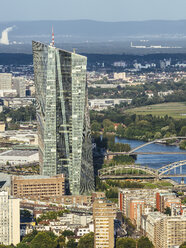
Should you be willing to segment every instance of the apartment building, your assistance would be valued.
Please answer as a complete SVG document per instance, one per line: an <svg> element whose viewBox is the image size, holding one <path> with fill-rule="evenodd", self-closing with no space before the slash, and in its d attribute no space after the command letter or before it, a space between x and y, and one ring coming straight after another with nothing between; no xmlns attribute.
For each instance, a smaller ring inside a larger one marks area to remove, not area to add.
<svg viewBox="0 0 186 248"><path fill-rule="evenodd" d="M18 96L19 97L26 97L26 79L23 77L14 77L13 80L13 88L16 89Z"/></svg>
<svg viewBox="0 0 186 248"><path fill-rule="evenodd" d="M185 242L186 238L186 217L184 216L168 216L159 212L152 212L154 213L150 213L146 216L142 216L142 223L141 227L143 231L143 233L147 235L147 236L153 243L155 247L156 248L169 248L178 247L183 243Z"/></svg>
<svg viewBox="0 0 186 248"><path fill-rule="evenodd" d="M171 209L171 205L174 204L181 204L181 200L177 197L175 193L169 191L165 191L161 192L161 191L156 193L156 209L161 212L163 213L166 207L170 207Z"/></svg>
<svg viewBox="0 0 186 248"><path fill-rule="evenodd" d="M127 217L129 217L133 224L136 225L137 225L137 219L138 219L140 215L142 215L145 203L144 200L136 198L134 198L129 200L129 206L127 214Z"/></svg>
<svg viewBox="0 0 186 248"><path fill-rule="evenodd" d="M0 73L0 90L11 90L12 88L12 74L10 73Z"/></svg>
<svg viewBox="0 0 186 248"><path fill-rule="evenodd" d="M93 211L94 231L94 248L113 248L114 246L114 219L116 216L116 208L114 204L101 199L98 199L94 201L93 206Z"/></svg>
<svg viewBox="0 0 186 248"><path fill-rule="evenodd" d="M19 199L14 199L10 197L6 191L1 191L0 194L0 244L7 245L12 245L10 244L17 245L20 241L20 204Z"/></svg>
<svg viewBox="0 0 186 248"><path fill-rule="evenodd" d="M154 209L156 206L156 196L157 190L155 189L150 189L152 190L146 189L121 189L118 194L118 198L119 208L125 216L129 217L130 219L130 214L132 210L130 210L130 205L131 207L134 206L130 204L131 199L134 199L139 201L143 200L145 205L152 206Z"/></svg>

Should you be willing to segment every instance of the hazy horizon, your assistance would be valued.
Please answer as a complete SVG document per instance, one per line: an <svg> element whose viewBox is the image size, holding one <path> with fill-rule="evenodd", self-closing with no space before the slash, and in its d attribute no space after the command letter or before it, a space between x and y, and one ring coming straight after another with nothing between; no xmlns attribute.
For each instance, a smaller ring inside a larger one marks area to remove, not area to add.
<svg viewBox="0 0 186 248"><path fill-rule="evenodd" d="M176 1L172 0L125 0L117 0L113 1L109 0L96 0L92 1L88 0L68 0L70 1L62 0L55 0L51 1L47 0L34 0L30 1L20 0L5 0L7 1L0 0L0 22L15 21L24 21L47 20L90 20L110 22L140 21L155 20L181 20L186 19L186 15L185 11L186 7L186 0L180 0Z"/></svg>
<svg viewBox="0 0 186 248"><path fill-rule="evenodd" d="M153 22L159 21L163 22L163 21L167 22L165 21L185 21L186 19L186 17L182 19L154 19L138 20L130 20L126 21L128 20L120 21L107 21L92 19L80 19L82 18L78 19L43 19L27 20L17 20L1 21L0 19L0 23L7 23L11 22L9 23L16 22L39 22L52 21L50 22L55 21L53 22L60 21L88 21L97 22L114 23L131 22L150 22L148 21L152 22L155 21Z"/></svg>

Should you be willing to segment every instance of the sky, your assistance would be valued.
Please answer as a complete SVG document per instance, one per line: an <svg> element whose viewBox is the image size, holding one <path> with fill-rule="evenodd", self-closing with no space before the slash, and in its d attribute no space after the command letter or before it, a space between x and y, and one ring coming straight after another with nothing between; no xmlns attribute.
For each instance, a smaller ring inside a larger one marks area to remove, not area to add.
<svg viewBox="0 0 186 248"><path fill-rule="evenodd" d="M0 22L5 21L30 20L67 20L86 19L104 21L131 21L154 20L177 20L186 19L186 0L0 0Z"/></svg>

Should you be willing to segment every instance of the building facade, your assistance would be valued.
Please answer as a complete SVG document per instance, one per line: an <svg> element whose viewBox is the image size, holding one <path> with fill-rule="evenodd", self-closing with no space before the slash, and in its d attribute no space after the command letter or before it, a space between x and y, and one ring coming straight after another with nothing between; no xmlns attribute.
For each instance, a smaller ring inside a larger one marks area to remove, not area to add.
<svg viewBox="0 0 186 248"><path fill-rule="evenodd" d="M10 73L0 73L0 90L11 90L12 88L12 74Z"/></svg>
<svg viewBox="0 0 186 248"><path fill-rule="evenodd" d="M51 197L49 196L56 197L61 196L65 194L65 179L63 173L62 175L52 176L54 177L44 176L27 176L23 177L19 176L13 176L12 179L12 192L13 196L22 198L39 199L44 199L47 197Z"/></svg>
<svg viewBox="0 0 186 248"><path fill-rule="evenodd" d="M9 197L8 192L4 191L1 191L0 194L0 244L9 245L14 244L12 245L17 245L20 241L20 206L19 199L14 199Z"/></svg>
<svg viewBox="0 0 186 248"><path fill-rule="evenodd" d="M38 42L33 42L34 74L35 79L37 112L39 144L39 156L40 160L41 174L51 176L63 173L66 177L69 193L74 194L88 194L94 190L94 178L92 156L92 144L90 134L90 125L88 107L88 98L86 76L86 72L87 58L83 56L56 48L52 46L48 46Z"/></svg>
<svg viewBox="0 0 186 248"><path fill-rule="evenodd" d="M13 88L16 89L17 93L19 97L26 97L26 79L23 77L14 77L13 80Z"/></svg>
<svg viewBox="0 0 186 248"><path fill-rule="evenodd" d="M159 212L153 212L155 213L150 213L147 217L145 221L145 225L143 225L143 227L147 236L153 243L156 248L167 248L178 247L183 243L185 242L186 238L186 217L184 216L168 216L163 214Z"/></svg>
<svg viewBox="0 0 186 248"><path fill-rule="evenodd" d="M119 208L126 217L134 219L132 218L136 215L134 215L134 212L137 211L137 205L141 205L146 206L144 205L150 206L153 208L157 207L156 206L156 196L157 190L155 189L150 190L148 189L120 189L118 193L118 202ZM133 207L136 207L136 210L134 211ZM132 201L133 199L133 203L132 205Z"/></svg>
<svg viewBox="0 0 186 248"><path fill-rule="evenodd" d="M116 216L116 208L114 204L113 203L109 203L104 200L100 199L98 199L94 201L93 206L93 211L94 231L94 247L97 248L113 248L114 246L114 219Z"/></svg>

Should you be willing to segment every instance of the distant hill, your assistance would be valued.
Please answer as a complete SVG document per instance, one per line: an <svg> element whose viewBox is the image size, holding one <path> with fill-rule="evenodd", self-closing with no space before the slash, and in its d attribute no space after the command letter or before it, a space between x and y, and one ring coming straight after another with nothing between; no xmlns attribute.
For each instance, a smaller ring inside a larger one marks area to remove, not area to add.
<svg viewBox="0 0 186 248"><path fill-rule="evenodd" d="M165 59L170 59L170 57L173 64L174 64L178 62L179 61L186 61L186 53L181 53L177 54L148 54L144 55L124 54L81 54L87 56L88 60L88 67L89 67L94 64L98 63L102 64L103 62L107 68L108 65L109 67L116 61L124 61L128 64L133 63L134 60L136 60L140 63L159 63L159 61ZM0 65L25 65L32 64L33 62L33 58L32 54L14 53L0 53Z"/></svg>
<svg viewBox="0 0 186 248"><path fill-rule="evenodd" d="M108 40L117 41L121 41L126 39L147 38L155 39L184 38L186 35L186 20L174 21L145 21L115 22L106 22L86 20L76 20L70 21L27 21L5 22L0 23L0 34L5 28L14 26L14 30L9 33L9 38L11 41L22 42L26 42L30 43L32 39L48 42L51 40L51 29L53 24L56 39L60 42L81 42L110 41Z"/></svg>

